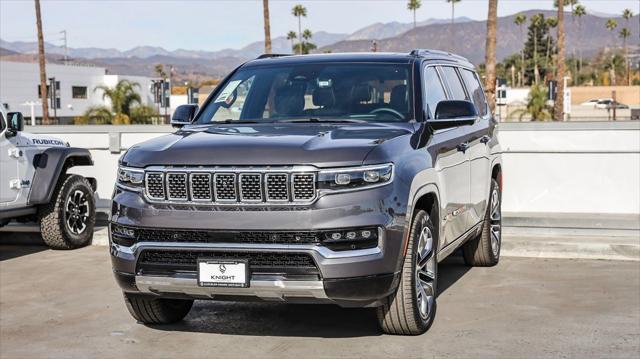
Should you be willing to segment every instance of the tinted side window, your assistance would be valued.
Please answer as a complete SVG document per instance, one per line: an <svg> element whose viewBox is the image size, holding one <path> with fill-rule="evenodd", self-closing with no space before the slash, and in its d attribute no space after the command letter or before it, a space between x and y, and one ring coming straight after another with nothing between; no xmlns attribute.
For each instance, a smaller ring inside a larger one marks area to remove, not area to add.
<svg viewBox="0 0 640 359"><path fill-rule="evenodd" d="M428 117L432 119L435 112L436 107L439 102L446 99L446 95L440 79L437 72L434 67L429 67L425 69L425 102L428 108L426 109Z"/></svg>
<svg viewBox="0 0 640 359"><path fill-rule="evenodd" d="M451 67L441 67L442 71L451 92L452 98L454 100L468 100L462 84L459 77L456 72L455 68Z"/></svg>
<svg viewBox="0 0 640 359"><path fill-rule="evenodd" d="M472 71L461 69L460 72L464 80L467 89L476 107L477 112L481 116L485 116L488 112L486 101L481 85L476 75Z"/></svg>
<svg viewBox="0 0 640 359"><path fill-rule="evenodd" d="M4 130L5 128L5 121L4 116L0 111L0 132Z"/></svg>

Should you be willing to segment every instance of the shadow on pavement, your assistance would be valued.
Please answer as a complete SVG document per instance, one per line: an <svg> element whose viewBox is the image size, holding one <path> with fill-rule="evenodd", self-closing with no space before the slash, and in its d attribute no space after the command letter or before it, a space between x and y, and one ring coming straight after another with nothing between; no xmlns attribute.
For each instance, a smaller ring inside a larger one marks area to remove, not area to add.
<svg viewBox="0 0 640 359"><path fill-rule="evenodd" d="M374 308L343 308L333 305L315 305L251 302L196 301L191 311L184 321L174 325L158 326L148 326L154 329L164 331L194 332L249 336L317 337L326 338L349 338L369 336L378 336L382 334L379 330ZM464 265L462 257L457 255L453 255L440 264L439 271L440 278L439 289L440 294L456 283L470 268Z"/></svg>
<svg viewBox="0 0 640 359"><path fill-rule="evenodd" d="M0 232L0 261L6 260L39 252L49 249L42 240L39 233L20 233Z"/></svg>

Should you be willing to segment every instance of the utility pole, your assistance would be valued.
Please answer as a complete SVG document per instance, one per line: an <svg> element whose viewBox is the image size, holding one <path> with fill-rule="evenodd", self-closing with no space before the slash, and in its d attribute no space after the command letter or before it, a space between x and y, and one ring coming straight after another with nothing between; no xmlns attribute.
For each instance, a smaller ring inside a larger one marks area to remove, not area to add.
<svg viewBox="0 0 640 359"><path fill-rule="evenodd" d="M67 65L68 63L68 55L67 36L67 32L68 31L64 30L60 32L63 36L62 41L63 39L64 47L64 64Z"/></svg>
<svg viewBox="0 0 640 359"><path fill-rule="evenodd" d="M40 0L35 0L36 20L38 43L38 53L40 76L40 94L42 102L42 124L49 124L48 108L47 93L47 86L46 88L47 81L45 65L45 60L44 43L42 27L42 20L40 8Z"/></svg>

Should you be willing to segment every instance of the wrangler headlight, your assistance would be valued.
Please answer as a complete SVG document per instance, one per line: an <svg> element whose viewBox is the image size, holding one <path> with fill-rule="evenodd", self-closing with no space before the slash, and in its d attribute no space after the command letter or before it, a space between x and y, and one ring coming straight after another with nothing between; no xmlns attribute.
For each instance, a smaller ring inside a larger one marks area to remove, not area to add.
<svg viewBox="0 0 640 359"><path fill-rule="evenodd" d="M343 168L329 169L319 171L318 178L318 185L320 190L354 190L366 188L376 187L390 183L393 179L393 164L389 163L387 164Z"/></svg>
<svg viewBox="0 0 640 359"><path fill-rule="evenodd" d="M118 184L121 184L125 186L134 187L142 187L143 183L144 175L144 170L142 169L119 166L117 176L117 180Z"/></svg>

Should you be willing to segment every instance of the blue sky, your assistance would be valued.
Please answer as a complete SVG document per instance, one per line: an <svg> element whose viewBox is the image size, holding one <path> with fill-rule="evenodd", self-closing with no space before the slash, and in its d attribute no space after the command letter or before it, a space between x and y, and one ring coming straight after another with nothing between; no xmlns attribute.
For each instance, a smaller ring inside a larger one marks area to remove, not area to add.
<svg viewBox="0 0 640 359"><path fill-rule="evenodd" d="M161 0L92 0L88 1L72 0L41 0L45 41L60 45L60 30L68 30L69 47L91 47L127 49L141 45L161 46L169 50L181 48L199 50L216 50L224 48L238 48L254 41L261 40L263 35L262 0L187 0L183 1ZM303 27L316 31L321 31L349 33L375 22L388 22L393 21L412 22L412 14L406 10L406 0L320 0L308 1L270 0L272 36L278 36L297 28L297 21L290 13L293 4L302 3L308 10L308 17L303 20ZM36 41L34 4L32 0L0 0L0 38L10 41ZM640 10L640 0L581 0L587 11L620 14L624 8L630 8L636 15ZM499 0L498 16L507 15L530 9L552 9L553 0ZM444 0L423 0L422 8L416 13L419 20L430 18L450 18L451 6ZM465 16L480 20L486 18L487 0L464 0L456 5L456 16Z"/></svg>

